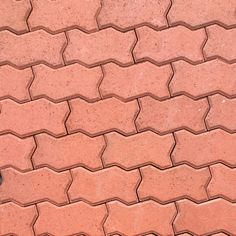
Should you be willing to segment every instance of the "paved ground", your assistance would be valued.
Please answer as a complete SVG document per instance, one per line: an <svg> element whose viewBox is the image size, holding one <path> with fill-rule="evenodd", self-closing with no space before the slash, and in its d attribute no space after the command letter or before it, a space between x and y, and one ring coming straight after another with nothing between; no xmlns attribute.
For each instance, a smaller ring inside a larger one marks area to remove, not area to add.
<svg viewBox="0 0 236 236"><path fill-rule="evenodd" d="M217 236L236 235L236 119L236 0L132 0L30 0L0 0L0 167L2 178L0 189L0 235L17 235L21 236L42 235L64 236L69 235L88 235L92 236L113 235L166 235L212 235Z"/></svg>

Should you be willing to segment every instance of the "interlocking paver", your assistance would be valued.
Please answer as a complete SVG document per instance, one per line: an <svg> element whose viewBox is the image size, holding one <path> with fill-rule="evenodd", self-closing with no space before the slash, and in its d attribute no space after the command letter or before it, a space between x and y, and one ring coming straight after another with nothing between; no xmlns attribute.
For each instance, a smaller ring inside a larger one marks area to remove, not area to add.
<svg viewBox="0 0 236 236"><path fill-rule="evenodd" d="M220 57L230 62L235 61L236 61L236 44L235 40L236 36L236 29L226 29L217 25L213 25L206 28L208 36L208 39L203 51L204 51L206 59L210 59Z"/></svg>
<svg viewBox="0 0 236 236"><path fill-rule="evenodd" d="M168 18L171 25L182 24L188 25L188 26L196 28L201 27L205 25L211 24L216 22L226 26L236 26L235 10L236 6L236 2L233 0L228 0L224 1L218 0L208 0L207 2L203 0L185 1L187 0L172 0L172 5L170 10L168 14Z"/></svg>
<svg viewBox="0 0 236 236"><path fill-rule="evenodd" d="M64 122L69 113L69 110L67 102L64 102L56 104L52 103L45 99L41 99L27 103L19 104L11 100L8 99L0 101L0 106L1 110L0 115L0 133L6 133L11 132L20 136L28 136L45 131L55 136L60 136L66 134Z"/></svg>
<svg viewBox="0 0 236 236"><path fill-rule="evenodd" d="M1 30L5 29L10 30L16 33L24 33L28 31L28 28L26 20L31 10L30 0L23 0L19 1L13 0L1 0L0 9L0 17L1 15L0 22L0 30Z"/></svg>
<svg viewBox="0 0 236 236"><path fill-rule="evenodd" d="M109 98L95 103L88 103L81 99L74 99L69 102L71 109L71 113L68 119L66 124L69 132L83 131L91 135L95 135L111 131L118 131L125 134L132 134L136 133L136 129L134 123L134 119L139 109L136 101L124 103L117 99L113 98Z"/></svg>
<svg viewBox="0 0 236 236"><path fill-rule="evenodd" d="M115 233L120 233L123 235L131 236L132 235L145 235L152 232L161 235L165 235L174 236L173 228L171 224L176 213L176 209L174 203L163 205L156 202L150 200L130 206L127 206L122 203L115 201L107 204L109 214L107 219L104 225L105 230L108 235L112 235Z"/></svg>
<svg viewBox="0 0 236 236"><path fill-rule="evenodd" d="M11 202L10 203L0 204L0 221L1 225L0 230L0 235L19 235L30 236L34 236L34 232L32 226L37 216L37 211L35 206L23 207L21 207Z"/></svg>
<svg viewBox="0 0 236 236"><path fill-rule="evenodd" d="M102 225L106 217L107 213L105 205L101 205L93 207L83 202L79 202L61 207L56 206L47 202L44 202L37 205L39 210L39 217L36 222L34 226L36 236L37 235L42 235L47 234L60 236L69 235L89 235L104 236Z"/></svg>
<svg viewBox="0 0 236 236"><path fill-rule="evenodd" d="M2 169L9 166L13 166L14 168L18 168L19 170L26 171L33 169L31 161L31 157L36 147L33 137L30 137L25 139L21 139L13 135L9 134L5 135L0 136L0 169Z"/></svg>
<svg viewBox="0 0 236 236"><path fill-rule="evenodd" d="M207 124L210 129L217 128L219 127L227 130L231 132L235 132L236 130L236 119L231 119L236 116L236 99L229 99L219 94L214 95L209 97L209 101L211 106L211 108L206 118L206 120Z"/></svg>
<svg viewBox="0 0 236 236"><path fill-rule="evenodd" d="M84 1L72 0L66 0L68 1L60 0L55 1L47 0L32 0L33 10L28 20L30 29L35 30L42 28L52 32L59 32L67 29L73 27L79 28L89 32L94 31L98 29L96 21L96 14L100 7L100 0L88 0Z"/></svg>
<svg viewBox="0 0 236 236"><path fill-rule="evenodd" d="M150 131L146 131L129 137L124 137L124 136L114 132L105 135L107 142L107 146L102 156L103 161L105 166L119 165L123 168L128 169L136 168L148 164L152 164L160 168L167 168L173 166L170 158L170 154L173 148L175 142L173 136L170 134L164 136L160 136Z"/></svg>
<svg viewBox="0 0 236 236"><path fill-rule="evenodd" d="M41 98L42 97L46 97L56 102L68 99L75 97L81 97L87 100L91 101L95 101L100 99L98 88L100 82L102 78L102 73L101 68L98 67L90 69L84 67L78 64L75 64L57 69L53 69L44 65L38 65L33 67L33 69L35 76L34 80L30 89L31 94L33 99Z"/></svg>
<svg viewBox="0 0 236 236"><path fill-rule="evenodd" d="M18 70L10 66L6 65L4 66L0 66L0 99L10 98L19 102L25 102L30 101L30 95L28 89L33 78L33 76L32 72L30 68L27 68L23 70Z"/></svg>
<svg viewBox="0 0 236 236"><path fill-rule="evenodd" d="M67 63L79 62L83 64L88 66L92 66L102 64L108 62L115 62L122 65L128 65L133 64L133 59L131 51L136 41L136 37L134 31L131 31L124 33L111 28L109 28L90 34L88 34L78 30L72 30L67 32L69 41L64 54Z"/></svg>
<svg viewBox="0 0 236 236"><path fill-rule="evenodd" d="M9 168L1 170L2 177L4 180L0 188L0 202L14 201L20 204L25 205L35 204L34 203L48 200L56 204L61 205L69 202L68 201L66 191L71 181L70 172L65 172L57 173L47 168L43 168L36 170L31 171L24 173L22 173L12 168Z"/></svg>
<svg viewBox="0 0 236 236"><path fill-rule="evenodd" d="M19 36L7 31L0 31L0 64L4 64L9 63L16 66L21 67L21 68L40 63L44 63L48 64L52 66L61 66L64 64L63 59L61 53L64 47L66 42L66 38L64 33L52 35L42 30L31 32Z"/></svg>
<svg viewBox="0 0 236 236"><path fill-rule="evenodd" d="M178 61L173 63L175 73L170 83L170 89L171 95L175 95L186 94L195 98L198 98L213 94L218 92L223 93L229 96L236 96L236 82L235 78L236 68L236 64L228 64L220 60L214 60L197 65L192 65L184 61Z"/></svg>
<svg viewBox="0 0 236 236"><path fill-rule="evenodd" d="M122 99L129 100L142 96L147 95L151 95L157 98L164 99L169 97L168 83L172 76L172 71L170 65L163 66L159 67L149 62L144 62L128 67L121 67L113 63L110 63L103 66L104 73L104 77L100 87L100 91L103 98L111 97L116 96Z"/></svg>
<svg viewBox="0 0 236 236"><path fill-rule="evenodd" d="M137 31L138 41L134 49L134 57L136 61L152 60L155 63L161 64L180 59L184 59L193 63L203 62L203 56L201 48L206 39L206 35L204 29L201 29L193 31L183 26L178 26L171 28L165 30L157 31L145 26L146 27L141 27L135 30Z"/></svg>
<svg viewBox="0 0 236 236"><path fill-rule="evenodd" d="M205 98L195 101L185 96L181 96L175 97L171 99L163 101L159 101L147 96L139 99L141 108L141 111L138 116L136 123L139 131L142 131L150 129L162 134L169 132L175 131L181 129L188 129L192 131L197 133L202 132L206 130L204 122L204 117L206 113L208 108L208 104Z"/></svg>
<svg viewBox="0 0 236 236"><path fill-rule="evenodd" d="M236 205L229 202L223 199L218 199L209 201L201 204L197 204L185 199L177 202L178 210L178 214L176 220L175 218L174 226L177 233L180 233L184 231L189 231L196 235L210 235L216 232L223 231L228 232L232 235L236 235L236 226L235 222L236 214Z"/></svg>
<svg viewBox="0 0 236 236"><path fill-rule="evenodd" d="M73 181L68 193L71 201L75 201L82 200L87 201L90 203L96 204L109 201L115 199L117 199L126 203L133 203L137 202L136 188L141 178L138 170L128 171L123 170L117 167L113 167L98 171L92 172L80 167L72 170ZM115 188L113 187L115 183Z"/></svg>
<svg viewBox="0 0 236 236"><path fill-rule="evenodd" d="M224 163L228 165L236 167L236 158L235 160L236 150L235 148L236 144L236 134L229 134L229 133L219 129L218 129L198 135L196 135L186 131L181 130L175 133L176 142L176 146L172 154L172 159L174 164L178 164L187 163L196 167L201 167L220 162Z"/></svg>
<svg viewBox="0 0 236 236"><path fill-rule="evenodd" d="M236 186L236 169L232 169L224 165L220 164L218 164L210 166L212 177L211 181L208 186L208 190L209 196L214 198L217 197L223 197L235 202L236 200L236 190L235 192Z"/></svg>
<svg viewBox="0 0 236 236"><path fill-rule="evenodd" d="M189 198L194 200L198 202L203 201L208 199L206 189L206 185L210 178L210 173L208 168L196 170L186 165L183 165L166 170L160 170L152 166L147 166L141 168L142 181L138 190L138 195L141 200L152 199L156 200L163 203L169 202L185 198Z"/></svg>
<svg viewBox="0 0 236 236"><path fill-rule="evenodd" d="M138 26L143 25L148 25L156 28L160 28L167 27L168 25L167 21L165 16L170 5L170 0L161 0L163 1L149 0L150 1L142 0L131 1L117 0L116 1L110 0L102 0L102 7L100 12L98 16L98 22L101 27L107 27L112 26L120 30L124 30L131 29Z"/></svg>
<svg viewBox="0 0 236 236"><path fill-rule="evenodd" d="M40 134L35 137L37 144L37 148L33 156L33 160L34 166L38 168L44 166L48 166L53 169L60 170L68 169L77 166L82 166L94 170L102 168L102 164L101 155L105 147L105 142L102 136L91 138L81 133L77 133L72 135L71 135L60 138L55 138L46 134Z"/></svg>

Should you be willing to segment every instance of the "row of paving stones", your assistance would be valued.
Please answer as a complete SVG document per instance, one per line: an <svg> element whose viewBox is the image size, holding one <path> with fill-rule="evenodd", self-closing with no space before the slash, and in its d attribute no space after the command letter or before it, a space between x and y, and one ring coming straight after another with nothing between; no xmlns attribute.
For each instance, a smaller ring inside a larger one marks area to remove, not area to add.
<svg viewBox="0 0 236 236"><path fill-rule="evenodd" d="M63 102L55 103L43 98L21 104L9 99L0 100L1 111L0 116L0 134L12 133L21 137L26 137L43 132L46 132L56 137L61 137L68 133L83 132L91 136L95 136L113 131L117 131L125 135L131 135L142 131L151 130L162 135L182 129L188 130L194 133L200 133L217 128L221 128L226 130L231 133L235 132L236 128L236 120L231 118L236 116L236 99L229 99L220 94L216 94L205 98L195 100L183 95L179 96L163 101L159 101L149 96L142 97L129 102L123 102L115 98L109 98L99 101L93 103L89 103L80 98L73 99Z"/></svg>
<svg viewBox="0 0 236 236"><path fill-rule="evenodd" d="M1 17L0 24L0 29L9 29L17 33L23 33L41 28L43 28L53 33L63 31L74 27L79 28L87 32L92 32L111 26L116 28L121 31L128 30L141 25L147 25L156 29L161 29L181 23L189 27L194 29L214 23L218 23L226 27L232 27L236 26L235 15L235 8L236 4L234 0L227 0L227 2L223 2L219 0L210 0L206 5L204 0L189 1L179 0L164 0L160 1L152 0L148 1L142 0L125 2L121 0L114 1L112 0L88 0L84 1L70 0L65 1L61 0L54 1L48 0L23 0L19 1L11 0L4 0L0 7L0 13Z"/></svg>
<svg viewBox="0 0 236 236"><path fill-rule="evenodd" d="M23 173L11 168L6 168L1 171L3 182L0 189L0 199L1 203L12 201L24 206L26 206L47 200L59 206L67 204L71 202L82 201L87 202L91 205L97 205L114 200L118 200L126 204L132 204L151 199L164 204L183 199L189 199L197 203L201 203L218 197L222 197L232 202L236 202L235 184L236 178L236 170L228 167L222 164L215 164L204 168L196 169L184 164L164 170L161 170L153 166L149 165L136 169L127 171L115 166L92 172L82 167L79 167L58 173L45 167Z"/></svg>
<svg viewBox="0 0 236 236"><path fill-rule="evenodd" d="M235 62L236 46L235 41L236 33L236 29L225 29L217 25L213 25L206 28L202 28L197 30L191 30L183 26L176 26L161 31L157 31L147 26L142 27L123 33L112 28L105 29L92 33L88 34L76 29L71 30L53 35L43 30L39 30L27 33L19 36L9 31L0 31L0 41L1 45L0 52L0 64L10 64L22 68L41 63L45 63L53 67L58 67L76 62L79 62L84 65L89 67L103 64L109 62L115 62L123 66L131 65L135 62L139 62L149 60L159 65L164 64L181 59L188 61L194 64L219 57L229 62Z"/></svg>
<svg viewBox="0 0 236 236"><path fill-rule="evenodd" d="M198 135L196 135L184 130L178 131L173 134L169 134L161 136L151 131L147 131L127 137L115 132L110 133L92 138L82 133L71 134L60 138L56 138L44 133L39 134L35 136L22 139L10 134L0 136L0 151L1 155L0 164L0 169L12 167L22 172L24 172L43 167L48 167L58 172L77 167L83 167L91 171L95 171L100 170L104 167L118 166L125 170L132 170L150 164L162 170L168 169L174 165L187 164L197 169L208 166L212 164L222 163L229 167L236 167L236 162L235 158L236 152L235 148L236 142L236 134L231 134L219 129L218 129Z"/></svg>
<svg viewBox="0 0 236 236"><path fill-rule="evenodd" d="M21 70L12 67L7 65L0 67L0 74L1 80L0 85L0 99L10 98L20 103L44 97L54 102L60 102L76 97L80 97L89 102L94 102L103 98L116 97L124 101L128 101L142 96L149 95L159 100L164 100L177 95L186 95L194 99L202 98L216 93L220 93L231 98L236 97L235 75L236 71L236 64L229 64L217 59L196 65L193 65L181 60L172 63L171 65L157 66L149 62L143 62L127 67L122 67L114 63L110 63L100 66L102 67L87 68L77 63L56 69L54 69L42 64ZM8 82L11 77L11 83Z"/></svg>
<svg viewBox="0 0 236 236"><path fill-rule="evenodd" d="M0 205L0 219L4 226L0 228L1 235L5 235L12 234L28 236L49 234L58 236L83 234L84 235L128 235L149 235L149 233L155 233L161 235L189 235L184 232L190 232L194 235L214 235L214 233L224 232L232 235L236 235L235 219L236 215L235 211L236 205L225 200L219 198L201 204L197 204L191 201L186 199L162 205L152 200L148 200L128 206L118 201L113 201L96 206L92 206L82 201L59 207L47 202L38 203L38 204L26 207L22 207L12 202ZM228 235L222 233L217 235Z"/></svg>

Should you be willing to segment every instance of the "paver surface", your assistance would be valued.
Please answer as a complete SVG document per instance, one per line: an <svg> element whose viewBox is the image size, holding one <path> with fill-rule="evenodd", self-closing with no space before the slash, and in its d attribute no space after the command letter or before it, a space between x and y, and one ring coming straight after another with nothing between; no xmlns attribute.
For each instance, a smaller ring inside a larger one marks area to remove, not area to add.
<svg viewBox="0 0 236 236"><path fill-rule="evenodd" d="M0 236L177 236L236 236L236 0L44 0L0 0Z"/></svg>

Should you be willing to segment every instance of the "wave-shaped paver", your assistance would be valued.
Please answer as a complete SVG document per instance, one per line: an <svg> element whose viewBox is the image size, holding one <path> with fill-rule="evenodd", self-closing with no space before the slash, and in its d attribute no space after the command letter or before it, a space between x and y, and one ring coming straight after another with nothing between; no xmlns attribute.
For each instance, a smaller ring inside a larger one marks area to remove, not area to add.
<svg viewBox="0 0 236 236"><path fill-rule="evenodd" d="M236 6L236 2L233 0L222 1L220 0L208 0L207 2L203 0L185 1L187 0L172 0L172 5L170 10L168 14L168 18L171 25L184 24L195 28L202 27L206 25L214 23L218 23L227 26L232 27L236 25L235 10Z"/></svg>
<svg viewBox="0 0 236 236"><path fill-rule="evenodd" d="M37 147L32 159L35 167L39 168L44 166L48 166L53 169L60 171L72 168L76 166L82 166L92 170L94 170L102 168L102 164L101 155L105 147L105 142L102 136L91 138L81 133L78 133L60 138L55 138L49 135L45 134L40 134L35 136Z"/></svg>
<svg viewBox="0 0 236 236"><path fill-rule="evenodd" d="M236 213L236 205L229 202L224 199L219 199L213 200L200 204L195 203L185 199L177 202L178 215L177 216L174 223L174 227L177 233L180 233L185 231L189 231L196 235L210 235L222 231L230 233L232 235L236 235L236 227L235 223Z"/></svg>
<svg viewBox="0 0 236 236"><path fill-rule="evenodd" d="M19 102L27 102L31 100L30 94L28 89L33 79L32 69L28 68L27 68L23 70L19 70L12 67L8 65L3 65L5 66L0 66L0 99L10 98Z"/></svg>
<svg viewBox="0 0 236 236"><path fill-rule="evenodd" d="M69 108L67 102L55 104L45 99L41 99L27 103L19 104L11 100L8 99L0 101L0 133L6 133L10 132L18 135L23 137L38 133L45 131L52 134L56 136L61 136L66 134L66 130L64 122L69 113Z"/></svg>
<svg viewBox="0 0 236 236"><path fill-rule="evenodd" d="M11 32L7 31L0 31L0 64L10 64L22 68L41 63L44 63L56 67L64 65L62 54L62 50L64 49L66 42L66 38L64 33L52 35L42 30L31 32L18 36Z"/></svg>
<svg viewBox="0 0 236 236"><path fill-rule="evenodd" d="M140 185L138 190L138 194L141 200L152 199L156 200L162 203L170 202L181 199L185 198L189 198L195 200L196 202L205 201L208 199L206 190L206 186L209 181L210 177L210 173L208 168L203 168L199 170L195 170L195 169L186 165L176 167L165 170L160 170L152 166L147 166L141 168L142 181Z"/></svg>
<svg viewBox="0 0 236 236"><path fill-rule="evenodd" d="M176 146L171 156L174 164L178 164L187 163L197 168L213 164L214 163L224 163L231 166L236 167L236 161L235 159L236 151L235 147L236 143L236 134L231 134L225 131L220 129L216 129L199 135L196 135L186 131L182 130L175 133L176 142Z"/></svg>
<svg viewBox="0 0 236 236"><path fill-rule="evenodd" d="M29 137L25 139L21 139L15 136L10 134L8 134L0 136L0 151L1 155L0 162L0 169L11 166L20 170L24 171L28 171L33 169L32 163L31 162L31 158L34 151L36 147L36 145L33 137Z"/></svg>
<svg viewBox="0 0 236 236"><path fill-rule="evenodd" d="M83 32L79 30L71 30L67 32L68 38L68 45L64 53L65 59L67 63L79 62L84 65L89 66L99 65L108 62L116 62L122 65L129 65L134 63L131 51L136 41L136 37L134 31L123 33L112 28L108 28L100 31L89 34Z"/></svg>
<svg viewBox="0 0 236 236"><path fill-rule="evenodd" d="M162 101L157 100L147 96L139 99L140 103L141 110L137 118L136 122L138 130L142 131L151 129L158 133L163 134L181 129L188 129L192 131L197 133L205 131L206 129L204 121L204 117L208 109L208 104L206 98L201 99L197 101L193 100L188 97L184 96L180 96L172 98L168 100Z"/></svg>
<svg viewBox="0 0 236 236"><path fill-rule="evenodd" d="M229 96L236 96L236 82L235 78L236 68L236 64L230 64L226 63L221 60L216 59L197 65L192 65L184 61L178 61L173 63L174 75L170 83L170 91L172 96L174 96L182 94L186 94L195 98L205 97L214 93L221 93L225 94Z"/></svg>
<svg viewBox="0 0 236 236"><path fill-rule="evenodd" d="M72 170L73 182L68 192L70 200L74 201L83 200L93 204L97 204L115 199L118 199L128 204L134 203L138 201L136 193L136 187L140 181L141 178L138 170L126 171L121 169L117 167L113 167L98 171L92 172L80 167ZM115 183L115 188L113 187Z"/></svg>
<svg viewBox="0 0 236 236"><path fill-rule="evenodd" d="M236 98L234 99L229 99L219 94L214 95L209 97L209 101L211 108L206 118L206 122L208 127L211 129L217 128L221 128L225 129L230 132L235 132L236 130L236 119L231 119L236 116Z"/></svg>
<svg viewBox="0 0 236 236"><path fill-rule="evenodd" d="M1 17L0 20L0 30L7 29L12 31L16 33L25 33L29 30L27 24L27 18L30 13L31 9L31 7L30 0L23 0L19 1L13 0L2 0L0 6L0 13Z"/></svg>
<svg viewBox="0 0 236 236"><path fill-rule="evenodd" d="M223 58L225 60L229 62L235 62L236 60L236 44L235 40L236 36L236 30L235 28L231 29L226 29L217 25L213 25L206 28L208 39L203 51L207 59L219 58Z"/></svg>
<svg viewBox="0 0 236 236"><path fill-rule="evenodd" d="M100 12L98 16L98 22L101 27L107 27L112 26L121 30L131 29L138 26L143 25L149 25L156 28L163 28L168 26L167 20L165 16L168 9L170 5L170 0L164 0L160 1L152 0L147 1L145 0L131 1L115 0L117 1L109 0L102 0L102 7Z"/></svg>
<svg viewBox="0 0 236 236"><path fill-rule="evenodd" d="M202 46L206 39L206 35L204 29L201 29L193 31L183 26L178 26L164 30L158 31L152 29L148 27L144 26L136 29L138 41L134 49L134 57L137 62L146 60L150 60L158 64L162 64L166 63L180 59L184 59L192 63L196 63L203 62Z"/></svg>
<svg viewBox="0 0 236 236"><path fill-rule="evenodd" d="M117 201L114 201L107 204L109 214L107 219L104 225L105 232L109 235L113 235L115 233L119 233L123 235L145 235L152 232L157 234L174 236L174 232L171 224L173 220L176 213L176 209L174 203L163 205L151 200L128 206Z"/></svg>
<svg viewBox="0 0 236 236"><path fill-rule="evenodd" d="M236 202L236 190L235 192L236 186L236 169L232 169L224 165L220 164L218 164L210 166L211 174L212 172L212 177L211 181L208 186L208 190L209 196L213 198L218 197L222 197L230 200Z"/></svg>
<svg viewBox="0 0 236 236"><path fill-rule="evenodd" d="M61 205L68 203L68 198L66 192L69 185L71 181L71 177L69 172L64 172L58 173L51 170L47 168L42 168L37 170L33 170L25 173L20 172L12 168L9 168L1 170L2 177L4 180L0 188L0 201L3 202L13 201L25 206L28 205L43 201L50 201L56 204Z"/></svg>
<svg viewBox="0 0 236 236"><path fill-rule="evenodd" d="M33 229L33 224L36 219L38 215L37 211L35 206L22 207L14 203L11 202L3 204L0 204L0 220L1 224L0 231L0 235L12 235L12 234L16 235L33 236L35 235Z"/></svg>
<svg viewBox="0 0 236 236"><path fill-rule="evenodd" d="M133 101L125 103L115 98L110 98L94 103L88 103L81 99L74 99L69 102L71 109L71 113L66 123L69 132L71 133L79 131L85 132L91 135L96 135L104 133L111 131L118 131L122 133L127 135L136 133L136 128L134 122L135 117L139 110L137 102Z"/></svg>
<svg viewBox="0 0 236 236"><path fill-rule="evenodd" d="M35 30L43 28L51 32L58 32L63 31L69 29L73 27L79 28L88 32L98 30L96 19L96 14L100 7L100 0L88 0L84 1L72 0L66 0L68 1L60 0L55 1L47 0L31 0L33 9L28 20L29 26L31 30Z"/></svg>
<svg viewBox="0 0 236 236"><path fill-rule="evenodd" d="M83 202L79 202L61 207L56 206L47 202L44 202L37 205L39 213L39 217L36 222L34 226L36 236L37 235L49 234L58 236L71 235L80 235L84 234L89 235L104 236L104 232L102 226L107 214L106 205L93 206L93 207Z"/></svg>
<svg viewBox="0 0 236 236"><path fill-rule="evenodd" d="M164 136L160 136L150 131L145 132L141 133L127 137L115 132L110 133L105 135L107 144L107 146L102 156L103 161L105 166L110 166L117 165L122 167L126 169L131 169L135 168L140 167L147 164L152 164L162 169L167 168L173 166L170 158L170 154L175 144L173 136L170 134Z"/></svg>
<svg viewBox="0 0 236 236"><path fill-rule="evenodd" d="M111 97L116 96L122 99L129 100L142 96L147 95L151 95L155 97L160 99L164 99L169 97L168 83L173 75L171 67L167 65L159 67L149 62L144 62L128 67L121 67L113 63L109 63L103 66L104 76L103 80L100 87L100 91L103 98Z"/></svg>
<svg viewBox="0 0 236 236"><path fill-rule="evenodd" d="M30 92L33 99L45 97L55 102L59 102L65 100L75 97L80 97L85 99L89 101L95 101L100 99L100 95L98 89L98 87L103 76L102 73L101 68L98 67L90 69L84 67L76 63L76 64L71 65L57 69L53 69L47 66L43 65L38 65L33 67L34 75L35 75L34 80L30 88Z"/></svg>

